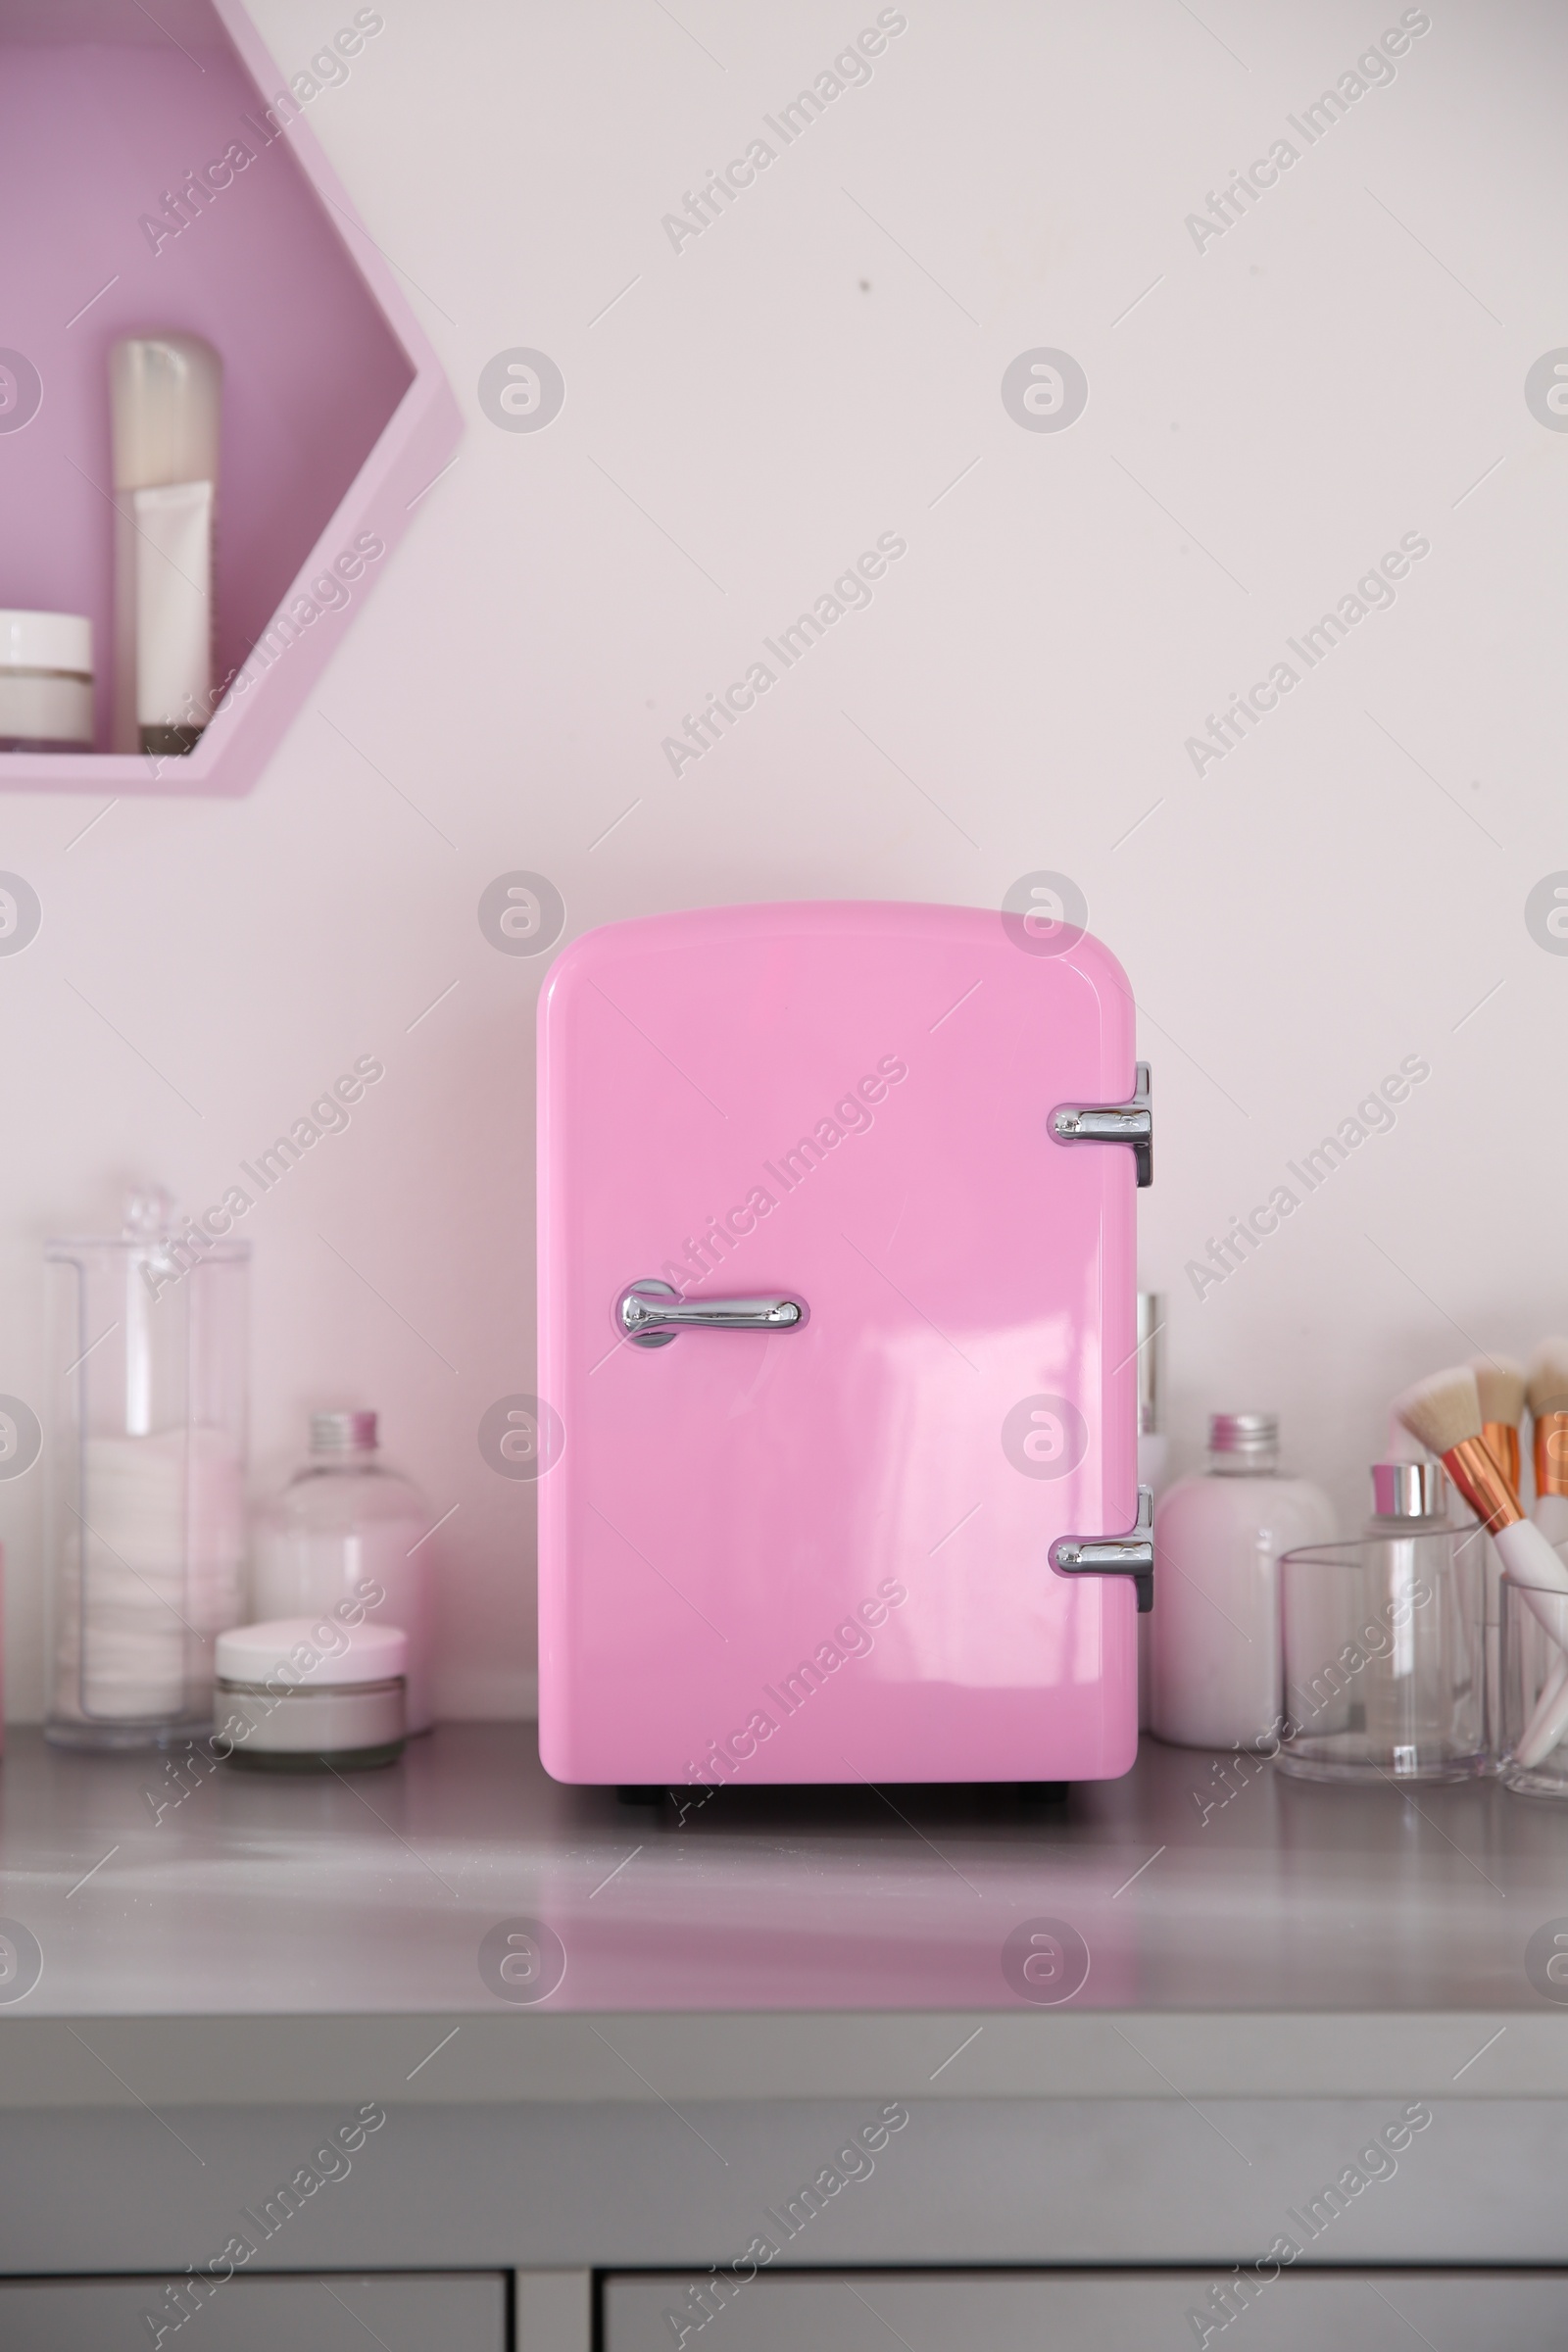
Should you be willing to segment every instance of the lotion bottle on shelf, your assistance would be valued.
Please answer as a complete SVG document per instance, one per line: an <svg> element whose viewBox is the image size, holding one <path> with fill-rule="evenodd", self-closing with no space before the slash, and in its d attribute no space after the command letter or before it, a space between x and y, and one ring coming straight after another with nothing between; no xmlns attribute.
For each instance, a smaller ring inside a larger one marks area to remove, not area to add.
<svg viewBox="0 0 1568 2352"><path fill-rule="evenodd" d="M1280 1736L1283 1710L1278 1561L1281 1553L1303 1544L1333 1541L1337 1533L1332 1506L1317 1486L1279 1469L1277 1417L1270 1413L1212 1414L1207 1471L1178 1481L1157 1503L1154 1532L1156 1608L1152 1621L1151 1727L1158 1738L1177 1744L1219 1749L1271 1749Z"/></svg>
<svg viewBox="0 0 1568 2352"><path fill-rule="evenodd" d="M220 432L222 362L205 339L182 331L124 336L112 347L109 362L116 537L114 750L173 759L194 749L213 709L214 516Z"/></svg>

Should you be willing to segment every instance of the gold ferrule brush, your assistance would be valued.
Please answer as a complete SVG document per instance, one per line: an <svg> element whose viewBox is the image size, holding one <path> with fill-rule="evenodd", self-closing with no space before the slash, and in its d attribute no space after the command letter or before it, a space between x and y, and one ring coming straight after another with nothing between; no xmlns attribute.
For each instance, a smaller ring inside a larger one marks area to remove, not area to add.
<svg viewBox="0 0 1568 2352"><path fill-rule="evenodd" d="M1551 1411L1537 1415L1534 1428L1534 1459L1537 1494L1568 1494L1568 1411Z"/></svg>
<svg viewBox="0 0 1568 2352"><path fill-rule="evenodd" d="M1517 1426L1508 1423L1488 1421L1482 1425L1482 1438L1516 1493L1520 1484L1521 1461L1520 1438Z"/></svg>
<svg viewBox="0 0 1568 2352"><path fill-rule="evenodd" d="M1479 1436L1462 1440L1445 1453L1442 1457L1456 1487L1491 1534L1525 1517L1516 1490L1484 1438Z"/></svg>

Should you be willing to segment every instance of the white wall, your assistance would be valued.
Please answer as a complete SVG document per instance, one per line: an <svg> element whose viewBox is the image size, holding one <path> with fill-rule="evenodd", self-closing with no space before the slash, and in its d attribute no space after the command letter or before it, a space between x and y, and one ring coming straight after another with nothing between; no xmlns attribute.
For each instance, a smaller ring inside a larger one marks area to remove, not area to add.
<svg viewBox="0 0 1568 2352"><path fill-rule="evenodd" d="M1144 1280L1170 1293L1171 1426L1190 1457L1208 1406L1278 1405L1293 1452L1358 1517L1391 1388L1479 1345L1519 1349L1567 1317L1560 1210L1567 962L1527 934L1526 894L1568 861L1560 721L1568 441L1526 409L1526 369L1568 337L1562 288L1568 17L1523 0L1433 0L1430 32L1230 230L1198 250L1184 218L1270 143L1401 14L1392 0L1046 5L906 0L907 30L706 233L673 251L660 220L877 16L872 2L386 1L386 28L309 115L442 354L469 419L468 437L255 795L237 806L121 802L73 847L96 803L27 795L0 807L0 860L40 892L43 931L0 971L5 1062L0 1390L41 1396L40 1241L104 1219L126 1172L158 1173L199 1206L360 1053L382 1056L387 1079L255 1212L255 1475L282 1473L311 1400L363 1399L440 1509L447 1711L516 1712L531 1689L531 1495L480 1460L478 1417L532 1374L532 1012L541 969L486 944L474 908L498 872L538 868L564 893L570 932L651 909L778 896L884 896L991 905L1032 868L1069 873L1136 983L1158 1106L1157 1184L1142 1204ZM715 750L672 776L660 741L885 530L909 554ZM1408 1054L1432 1075L1240 1271L1199 1299L1184 1265ZM1238 750L1197 774L1183 743L1409 531L1432 552ZM13 1713L40 1699L41 1479L0 1483ZM566 406L543 432L498 430L475 398L484 363L511 346L542 348L564 371ZM1007 363L1038 346L1065 348L1088 371L1088 410L1063 433L1021 430L999 396ZM290 73L353 14L346 0L257 0L261 31Z"/></svg>

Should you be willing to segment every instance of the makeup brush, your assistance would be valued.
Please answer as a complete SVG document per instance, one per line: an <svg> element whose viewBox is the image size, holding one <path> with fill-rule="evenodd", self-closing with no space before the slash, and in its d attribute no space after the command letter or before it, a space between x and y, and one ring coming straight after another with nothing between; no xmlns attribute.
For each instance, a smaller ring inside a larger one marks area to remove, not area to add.
<svg viewBox="0 0 1568 2352"><path fill-rule="evenodd" d="M1528 1390L1534 1426L1534 1461L1536 1496L1531 1515L1556 1548L1568 1539L1568 1341L1549 1337L1540 1344L1531 1361ZM1548 1676L1538 1705L1544 1709L1568 1688L1568 1656L1559 1657Z"/></svg>
<svg viewBox="0 0 1568 2352"><path fill-rule="evenodd" d="M1442 1458L1456 1486L1491 1534L1506 1570L1560 1650L1568 1645L1568 1615L1559 1596L1568 1593L1568 1571L1540 1528L1525 1517L1516 1493L1481 1436L1483 1411L1474 1372L1467 1364L1417 1384L1396 1399L1394 1408L1406 1428ZM1514 1751L1515 1762L1529 1770L1550 1753L1568 1728L1568 1690L1548 1683Z"/></svg>
<svg viewBox="0 0 1568 2352"><path fill-rule="evenodd" d="M1475 1372L1467 1364L1420 1381L1395 1400L1394 1410L1405 1428L1442 1458L1456 1487L1491 1534L1504 1565L1517 1583L1538 1594L1568 1594L1568 1570L1541 1530L1526 1518L1515 1488L1483 1438L1482 1406ZM1553 1637L1561 1642L1560 1611L1537 1608Z"/></svg>
<svg viewBox="0 0 1568 2352"><path fill-rule="evenodd" d="M1536 1501L1532 1516L1554 1545L1568 1540L1568 1339L1554 1337L1544 1340L1534 1354L1529 1368L1528 1396L1534 1423L1534 1454Z"/></svg>
<svg viewBox="0 0 1568 2352"><path fill-rule="evenodd" d="M1527 1389L1533 1421L1536 1497L1531 1517L1556 1547L1568 1540L1568 1341L1555 1337L1543 1341L1532 1358ZM1530 1720L1516 1747L1515 1760L1530 1769L1544 1759L1568 1729L1568 1649L1550 1665Z"/></svg>
<svg viewBox="0 0 1568 2352"><path fill-rule="evenodd" d="M1479 1357L1472 1360L1482 1419L1482 1437L1517 1494L1520 1482L1520 1448L1519 1426L1526 1402L1526 1380L1523 1370L1509 1358Z"/></svg>

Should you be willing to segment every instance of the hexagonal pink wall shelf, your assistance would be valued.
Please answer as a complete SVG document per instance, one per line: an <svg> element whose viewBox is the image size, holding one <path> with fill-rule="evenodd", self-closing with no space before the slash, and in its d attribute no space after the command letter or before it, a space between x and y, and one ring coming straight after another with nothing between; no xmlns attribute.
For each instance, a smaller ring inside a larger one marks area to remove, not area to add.
<svg viewBox="0 0 1568 2352"><path fill-rule="evenodd" d="M280 73L234 0L156 0L151 14L131 0L8 0L0 21L0 217L10 221L0 354L0 607L88 613L93 623L98 717L93 753L0 754L0 788L241 795L250 789L408 527L420 495L448 463L463 429L454 396L411 311L313 135L309 114L333 96L304 59ZM196 748L178 760L111 753L113 511L107 353L123 334L175 330L205 335L225 364L215 580L215 677L229 687ZM342 72L371 71L380 12L342 8Z"/></svg>

